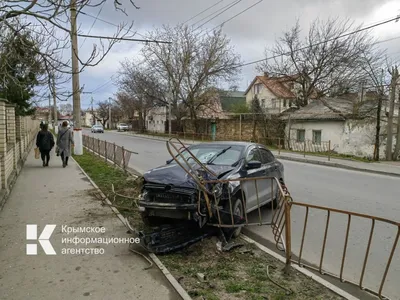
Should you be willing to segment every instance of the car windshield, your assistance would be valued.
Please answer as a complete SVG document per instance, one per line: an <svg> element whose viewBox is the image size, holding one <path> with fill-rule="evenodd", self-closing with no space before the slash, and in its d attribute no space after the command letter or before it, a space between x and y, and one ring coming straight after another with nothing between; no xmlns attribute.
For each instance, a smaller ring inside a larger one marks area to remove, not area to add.
<svg viewBox="0 0 400 300"><path fill-rule="evenodd" d="M120 126L127 126L127 124L121 123Z"/></svg>
<svg viewBox="0 0 400 300"><path fill-rule="evenodd" d="M218 145L200 145L189 147L189 149L193 154L200 162L205 164L210 163L214 165L232 165L236 163L240 158L244 147L236 145L226 145L220 144ZM189 163L193 163L194 161L188 151L184 150L182 154ZM181 156L177 156L178 162L185 164ZM173 159L171 163L177 163Z"/></svg>
<svg viewBox="0 0 400 300"><path fill-rule="evenodd" d="M100 125L96 125L93 127L98 128L102 128L102 126Z"/></svg>

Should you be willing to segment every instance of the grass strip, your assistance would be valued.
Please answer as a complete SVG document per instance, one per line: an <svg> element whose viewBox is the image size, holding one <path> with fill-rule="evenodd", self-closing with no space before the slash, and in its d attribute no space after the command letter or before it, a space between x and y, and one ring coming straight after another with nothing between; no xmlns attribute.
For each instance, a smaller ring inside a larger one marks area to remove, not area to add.
<svg viewBox="0 0 400 300"><path fill-rule="evenodd" d="M268 299L272 300L289 299L303 300L316 299L343 299L315 281L294 270L288 275L283 272L284 264L268 255L252 244L244 242L242 247L236 248L228 252L219 252L215 244L219 241L215 236L197 243L181 251L175 253L159 256L162 262L190 295L193 299L222 300L240 299L249 300L259 300ZM112 183L117 193L135 198L139 194L140 182L116 167L108 163L102 158L84 149L83 155L78 156L74 155L74 158L108 198L112 196L111 185ZM126 217L130 217L131 223L138 228L142 227L138 210L117 209ZM131 200L121 197L116 197L114 203L121 206L133 206ZM292 291L289 295L286 290L278 286L274 282ZM205 274L205 279L199 278L198 273Z"/></svg>

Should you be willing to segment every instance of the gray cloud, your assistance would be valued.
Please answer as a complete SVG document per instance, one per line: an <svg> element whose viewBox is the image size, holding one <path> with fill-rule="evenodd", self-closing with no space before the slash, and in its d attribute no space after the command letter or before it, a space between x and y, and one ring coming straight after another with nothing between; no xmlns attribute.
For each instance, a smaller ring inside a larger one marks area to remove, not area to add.
<svg viewBox="0 0 400 300"><path fill-rule="evenodd" d="M352 18L357 23L370 24L396 15L399 11L389 11L387 15L374 16L375 12L385 5L392 3L394 8L396 0L335 0L283 0L275 2L265 0L258 5L229 22L223 28L224 32L231 38L232 43L245 61L250 61L262 58L265 46L272 46L275 40L286 30L293 26L297 18L306 30L310 22L315 18L326 19L330 17ZM166 24L177 24L187 20L206 8L218 2L218 0L205 0L201 1L185 0L134 0L140 9L136 10L128 2L123 0L128 17L113 8L113 1L109 0L105 5L99 17L115 24L134 21L135 27L140 33L144 33L148 30ZM129 49L139 47L130 43L117 44L106 62L98 67L99 72L94 80L92 71L82 75L88 89L97 87L108 80L111 74L107 74L106 69L110 64L119 64L115 60L125 56L120 53L125 51L127 56L131 55ZM240 4L219 16L206 25L205 28L211 29L259 0L243 0ZM388 52L392 58L399 60L400 52L400 39L386 43L382 43L382 47L388 48ZM242 69L242 79L240 83L240 88L245 89L247 84L256 74L254 66L249 66ZM92 33L104 32L111 35L115 31L116 27L97 20ZM400 36L400 22L395 28L393 24L390 30L381 29L379 33L378 40L383 34L385 38ZM82 32L87 31L95 19L84 15L79 16ZM193 24L208 14L233 1L225 0L219 5L188 23ZM84 51L90 51L90 47L93 42L88 40L83 47ZM110 95L116 88L104 88L105 97ZM99 8L85 10L89 14L96 16ZM103 82L98 78L103 74Z"/></svg>

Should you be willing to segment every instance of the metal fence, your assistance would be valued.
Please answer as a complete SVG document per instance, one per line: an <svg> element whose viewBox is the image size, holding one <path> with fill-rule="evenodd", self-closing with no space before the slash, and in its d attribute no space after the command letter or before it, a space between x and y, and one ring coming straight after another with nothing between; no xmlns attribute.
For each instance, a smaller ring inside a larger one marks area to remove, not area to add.
<svg viewBox="0 0 400 300"><path fill-rule="evenodd" d="M138 154L137 152L129 151L131 150L126 150L123 146L119 146L114 143L107 142L107 141L85 135L83 135L83 146L93 152L91 153L97 154L105 159L105 161L111 161L116 165L120 167L125 171L127 170L132 154Z"/></svg>
<svg viewBox="0 0 400 300"><path fill-rule="evenodd" d="M398 292L396 282L396 274L390 274L390 268L395 271L400 271L400 254L395 255L400 236L400 223L392 220L354 212L293 201L287 189L280 179L268 177L231 179L227 180L209 180L217 176L203 164L178 139L178 148L170 139L167 144L167 149L173 158L193 179L202 192L198 200L198 211L200 215L209 214L209 225L224 228L233 228L254 225L271 225L274 238L278 249L285 251L287 270L293 262L302 267L306 267L327 275L335 277L342 281L357 285L361 289L377 296L381 299L390 299L388 294L392 297L398 297ZM255 221L250 220L246 205L249 201L253 203L257 213ZM272 213L261 209L262 205L273 199L277 199L276 206L272 205ZM391 290L384 293L384 286L390 280L395 286L390 286ZM238 199L241 201L242 211L235 211ZM188 162L190 157L200 168L193 169L193 164ZM320 230L320 245L314 238ZM189 157L181 155L183 150L189 152ZM349 239L351 231L355 237L355 241ZM360 271L354 269L354 265L361 265ZM368 261L376 264L368 269ZM312 236L313 241L307 241L307 236ZM381 274L377 268L377 264L382 267ZM364 231L368 231L367 236L361 236ZM249 200L249 191L253 198ZM350 255L350 249L355 253ZM379 225L381 230L376 232ZM330 233L330 229L336 231Z"/></svg>

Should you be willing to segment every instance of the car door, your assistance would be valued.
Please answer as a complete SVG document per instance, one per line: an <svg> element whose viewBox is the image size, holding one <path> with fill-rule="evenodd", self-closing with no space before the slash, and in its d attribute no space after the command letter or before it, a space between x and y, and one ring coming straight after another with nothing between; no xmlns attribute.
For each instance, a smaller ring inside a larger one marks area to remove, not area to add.
<svg viewBox="0 0 400 300"><path fill-rule="evenodd" d="M255 180L246 180L242 182L242 186L246 199L246 208L247 212L251 211L257 208L257 189L260 190L261 186L260 181L257 181L257 188L256 190ZM259 150L256 146L251 146L247 151L245 158L245 168L249 161L261 161L261 156ZM249 169L251 170L246 169L246 173L245 178L254 178L262 176L262 167L257 169ZM259 199L260 203L263 199Z"/></svg>
<svg viewBox="0 0 400 300"><path fill-rule="evenodd" d="M278 177L278 167L276 163L275 159L272 153L268 150L260 146L259 149L262 161L262 170L263 176L268 177ZM263 184L261 194L264 201L263 204L265 204L273 200L276 191L277 185L276 180L267 179L263 180Z"/></svg>

